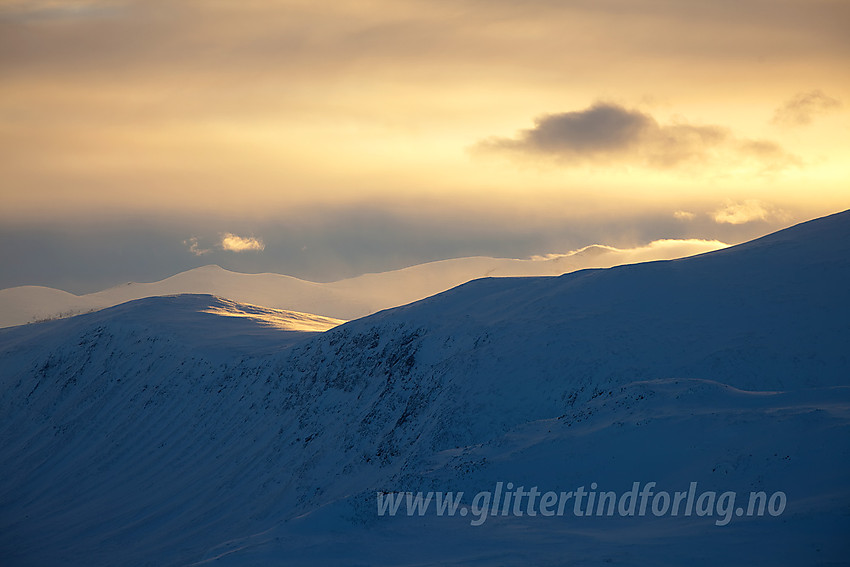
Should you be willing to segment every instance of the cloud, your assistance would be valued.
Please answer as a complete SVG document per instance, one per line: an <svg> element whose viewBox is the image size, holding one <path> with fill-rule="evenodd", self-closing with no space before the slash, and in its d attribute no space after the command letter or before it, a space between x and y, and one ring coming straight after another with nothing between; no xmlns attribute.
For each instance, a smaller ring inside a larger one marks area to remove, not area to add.
<svg viewBox="0 0 850 567"><path fill-rule="evenodd" d="M200 248L198 238L192 237L188 239L183 241L183 244L187 246L190 252L197 256L202 256L213 251L210 249L204 249Z"/></svg>
<svg viewBox="0 0 850 567"><path fill-rule="evenodd" d="M537 119L535 128L521 132L518 139L506 139L494 138L490 143L495 147L499 147L547 153L561 153L590 154L622 151L633 145L648 129L652 128L652 119L647 115L609 104L599 103L583 111L544 115Z"/></svg>
<svg viewBox="0 0 850 567"><path fill-rule="evenodd" d="M772 219L781 220L787 218L788 215L783 211L775 208L756 199L749 199L739 202L727 201L723 206L715 211L710 215L717 224L730 224L737 225L757 221L767 221Z"/></svg>
<svg viewBox="0 0 850 567"><path fill-rule="evenodd" d="M678 220L687 221L693 220L696 216L694 213L682 210L678 210L673 213L674 218Z"/></svg>
<svg viewBox="0 0 850 567"><path fill-rule="evenodd" d="M183 244L188 247L190 252L197 256L202 256L210 253L217 249L234 252L257 251L261 251L265 249L265 245L262 239L251 237L242 237L230 232L227 232L220 235L220 240L214 247L208 248L201 248L198 237L191 237L183 241Z"/></svg>
<svg viewBox="0 0 850 567"><path fill-rule="evenodd" d="M490 137L473 146L473 151L506 152L516 156L553 158L562 165L572 165L585 162L620 162L633 163L659 169L668 169L697 164L713 164L723 166L734 166L752 162L760 169L774 171L799 162L772 141L735 138L728 129L714 125L696 125L680 122L663 125L649 114L610 103L598 102L585 110L543 115L537 118L533 128L519 131L514 138Z"/></svg>
<svg viewBox="0 0 850 567"><path fill-rule="evenodd" d="M245 238L231 233L224 233L222 237L220 245L223 250L235 252L256 251L261 251L265 249L265 246L262 240L252 237Z"/></svg>
<svg viewBox="0 0 850 567"><path fill-rule="evenodd" d="M812 122L814 115L823 114L839 109L842 105L841 101L828 96L820 90L799 93L776 110L772 122L777 125L788 126L803 126Z"/></svg>

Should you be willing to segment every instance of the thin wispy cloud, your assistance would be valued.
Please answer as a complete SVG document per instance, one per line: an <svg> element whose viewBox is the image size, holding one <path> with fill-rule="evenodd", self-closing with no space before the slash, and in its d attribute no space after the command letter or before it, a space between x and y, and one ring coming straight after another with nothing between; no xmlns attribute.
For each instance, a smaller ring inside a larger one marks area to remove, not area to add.
<svg viewBox="0 0 850 567"><path fill-rule="evenodd" d="M804 126L811 123L815 116L829 113L842 107L842 101L827 95L822 90L814 90L799 93L775 110L772 122L777 125L794 127L795 126Z"/></svg>
<svg viewBox="0 0 850 567"><path fill-rule="evenodd" d="M210 249L205 249L200 247L198 237L192 237L185 240L184 239L183 244L188 247L190 252L196 256L200 256L205 255L213 251Z"/></svg>
<svg viewBox="0 0 850 567"><path fill-rule="evenodd" d="M683 257L712 251L728 247L726 243L712 239L658 239L644 245L630 248L620 248L599 244L588 246L562 254L533 255L530 260L539 261L549 261L559 259L578 257L585 255L595 255L608 254L617 258L617 263L631 263Z"/></svg>
<svg viewBox="0 0 850 567"><path fill-rule="evenodd" d="M94 18L117 14L125 3L124 0L0 0L0 19L7 19L24 21L29 20L39 20L85 18Z"/></svg>
<svg viewBox="0 0 850 567"><path fill-rule="evenodd" d="M711 217L717 224L729 224L736 225L759 221L780 220L788 217L785 212L757 199L749 199L738 202L730 201L726 201L724 205L711 213Z"/></svg>
<svg viewBox="0 0 850 567"><path fill-rule="evenodd" d="M772 141L738 138L727 128L716 125L694 125L681 120L664 125L648 113L611 103L599 102L584 110L542 115L536 119L533 128L521 130L513 138L491 137L480 142L473 147L474 152L499 152L522 158L551 158L564 167L590 162L601 163L630 163L657 169L672 169L692 165L737 166L752 162L758 169L774 171L796 164L798 160Z"/></svg>

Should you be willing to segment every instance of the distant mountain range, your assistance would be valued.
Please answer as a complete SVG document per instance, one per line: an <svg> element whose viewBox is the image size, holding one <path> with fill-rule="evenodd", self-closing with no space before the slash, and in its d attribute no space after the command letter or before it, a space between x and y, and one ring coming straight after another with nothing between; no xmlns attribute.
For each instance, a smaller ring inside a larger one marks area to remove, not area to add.
<svg viewBox="0 0 850 567"><path fill-rule="evenodd" d="M745 244L689 258L576 271L559 277L482 278L408 305L341 324L326 318L247 305L209 295L149 297L80 316L0 330L0 564L5 565L762 565L837 565L847 562L850 515L850 232L850 211L802 224ZM559 494L577 490L627 492L637 483L669 494L694 490L737 494L736 504L723 513L718 504L689 515L576 514L571 504L565 515L518 515L506 504L475 526L471 495L509 486ZM461 514L379 515L380 498L429 491L465 493ZM780 514L746 514L750 492L786 497Z"/></svg>
<svg viewBox="0 0 850 567"><path fill-rule="evenodd" d="M184 293L211 294L241 302L273 308L318 314L341 319L352 319L421 299L477 278L489 276L525 276L558 275L579 269L604 267L644 261L675 258L714 250L727 246L719 241L693 240L659 240L638 248L620 249L605 246L591 246L565 254L525 260L483 257L462 258L433 262L384 273L369 274L330 283L317 283L279 274L246 274L230 272L214 264L194 269L154 283L129 283L98 292L80 296L43 286L22 286L0 290L0 328L89 312L140 298Z"/></svg>

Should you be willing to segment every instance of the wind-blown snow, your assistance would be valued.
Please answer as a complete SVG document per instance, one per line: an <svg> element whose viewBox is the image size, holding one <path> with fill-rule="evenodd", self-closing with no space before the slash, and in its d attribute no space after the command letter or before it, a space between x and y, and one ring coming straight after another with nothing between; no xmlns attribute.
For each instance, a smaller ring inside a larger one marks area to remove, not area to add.
<svg viewBox="0 0 850 567"><path fill-rule="evenodd" d="M491 278L474 281L433 297L315 333L282 330L252 318L225 314L261 310L208 296L152 297L78 317L0 331L0 475L0 562L4 565L260 565L596 565L841 564L848 555L850 488L850 340L850 211L798 226L740 246L695 257L539 278ZM601 490L627 491L635 481L657 481L661 490L686 490L690 481L717 492L784 491L789 499L785 513L779 517L734 518L728 526L715 526L715 518L495 517L475 528L466 517L377 517L376 491L490 491L497 480L561 492L597 481Z"/></svg>
<svg viewBox="0 0 850 567"><path fill-rule="evenodd" d="M205 309L200 312L222 316L246 319L268 326L287 331L318 332L323 332L340 325L346 321L309 314L269 308L248 304L243 304L220 298L217 305Z"/></svg>

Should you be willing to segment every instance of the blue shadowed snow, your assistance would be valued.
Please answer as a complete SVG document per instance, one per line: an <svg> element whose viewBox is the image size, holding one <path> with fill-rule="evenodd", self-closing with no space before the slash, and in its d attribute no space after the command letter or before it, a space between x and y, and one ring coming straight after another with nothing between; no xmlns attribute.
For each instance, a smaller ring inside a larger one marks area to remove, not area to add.
<svg viewBox="0 0 850 567"><path fill-rule="evenodd" d="M850 359L850 212L800 225L743 245L687 259L583 271L555 278L480 279L433 297L316 333L339 322L238 304L210 296L180 296L144 299L71 319L0 330L0 565L593 565L842 564L850 554ZM780 517L734 518L725 526L714 525L718 517L492 517L476 528L467 517L377 517L376 491L464 491L469 497L502 482L560 492L597 482L600 490L627 492L634 482L650 482L673 493L696 481L702 490L786 492L787 509Z"/></svg>

